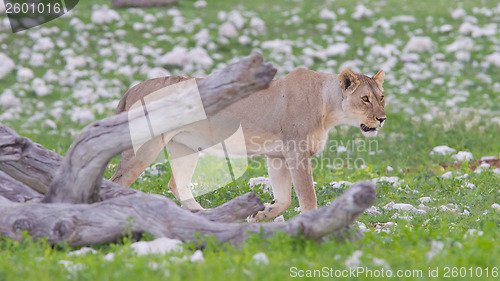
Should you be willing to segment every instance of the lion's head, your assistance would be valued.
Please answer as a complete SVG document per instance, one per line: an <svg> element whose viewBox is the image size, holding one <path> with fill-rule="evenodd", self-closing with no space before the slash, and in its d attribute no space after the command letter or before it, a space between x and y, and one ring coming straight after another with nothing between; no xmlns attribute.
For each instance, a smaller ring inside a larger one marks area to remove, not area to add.
<svg viewBox="0 0 500 281"><path fill-rule="evenodd" d="M386 119L386 115L384 110L385 102L382 85L384 81L385 75L384 71L382 70L372 77L370 77L360 74L356 74L348 69L344 69L339 75L340 84L344 97L342 105L343 110L349 114L350 124L359 127L363 135L371 137L376 136L378 127L382 127Z"/></svg>

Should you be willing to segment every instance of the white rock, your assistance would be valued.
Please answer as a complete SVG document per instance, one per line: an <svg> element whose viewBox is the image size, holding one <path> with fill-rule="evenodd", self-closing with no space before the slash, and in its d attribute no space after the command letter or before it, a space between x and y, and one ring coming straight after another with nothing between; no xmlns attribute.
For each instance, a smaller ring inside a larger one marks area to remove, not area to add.
<svg viewBox="0 0 500 281"><path fill-rule="evenodd" d="M264 265L268 265L269 263L269 262L268 258L266 254L262 252L259 252L252 256L252 258L255 262L255 263Z"/></svg>
<svg viewBox="0 0 500 281"><path fill-rule="evenodd" d="M247 35L243 35L238 38L238 43L242 45L249 45L252 41Z"/></svg>
<svg viewBox="0 0 500 281"><path fill-rule="evenodd" d="M442 33L447 33L453 30L453 26L449 24L446 24L442 26L439 29L439 31Z"/></svg>
<svg viewBox="0 0 500 281"><path fill-rule="evenodd" d="M281 215L277 217L272 221L277 222L285 222L284 216L282 215Z"/></svg>
<svg viewBox="0 0 500 281"><path fill-rule="evenodd" d="M259 186L260 189L265 193L271 194L272 192L270 179L265 177L257 177L255 178L251 178L248 183L250 188L252 188L255 186Z"/></svg>
<svg viewBox="0 0 500 281"><path fill-rule="evenodd" d="M420 57L418 54L414 53L404 53L400 55L400 59L401 61L406 63L411 62L415 62L419 61Z"/></svg>
<svg viewBox="0 0 500 281"><path fill-rule="evenodd" d="M494 160L498 158L494 156L484 156L479 160L484 161Z"/></svg>
<svg viewBox="0 0 500 281"><path fill-rule="evenodd" d="M86 268L87 267L83 264L75 264L71 261L64 260L60 260L58 263L64 266L69 272L73 273L73 274Z"/></svg>
<svg viewBox="0 0 500 281"><path fill-rule="evenodd" d="M227 18L227 13L224 11L219 11L217 16L219 21L225 21Z"/></svg>
<svg viewBox="0 0 500 281"><path fill-rule="evenodd" d="M382 208L387 210L391 210L406 211L418 212L423 211L416 208L412 205L411 204L399 203L390 202L383 207Z"/></svg>
<svg viewBox="0 0 500 281"><path fill-rule="evenodd" d="M477 235L477 236L481 236L485 233L483 231L479 231L475 229L468 229L466 233L464 234L464 238L466 238L471 237Z"/></svg>
<svg viewBox="0 0 500 281"><path fill-rule="evenodd" d="M438 146L433 148L430 154L431 155L437 155L435 154L442 155L448 155L454 153L456 150L444 145L440 146Z"/></svg>
<svg viewBox="0 0 500 281"><path fill-rule="evenodd" d="M468 210L464 209L464 211L458 215L463 215L467 216L471 214L470 213Z"/></svg>
<svg viewBox="0 0 500 281"><path fill-rule="evenodd" d="M357 224L360 230L360 231L364 232L368 231L368 230L365 224L361 222L358 221Z"/></svg>
<svg viewBox="0 0 500 281"><path fill-rule="evenodd" d="M148 23L153 23L157 21L157 19L154 15L150 14L145 14L143 18L143 22Z"/></svg>
<svg viewBox="0 0 500 281"><path fill-rule="evenodd" d="M184 65L189 63L190 61L189 57L187 56L187 52L188 52L186 48L179 46L175 46L171 51L162 56L158 59L158 62L163 65Z"/></svg>
<svg viewBox="0 0 500 281"><path fill-rule="evenodd" d="M394 168L390 166L387 166L386 170L389 174L390 173L394 172Z"/></svg>
<svg viewBox="0 0 500 281"><path fill-rule="evenodd" d="M29 61L29 65L34 66L43 66L45 61L45 57L43 54L37 53L32 53ZM0 58L1 60L1 55ZM0 71L1 74L1 70ZM0 68L1 69L1 66Z"/></svg>
<svg viewBox="0 0 500 281"><path fill-rule="evenodd" d="M15 66L15 64L13 60L9 58L6 54L0 52L0 79L4 78L5 76L14 70Z"/></svg>
<svg viewBox="0 0 500 281"><path fill-rule="evenodd" d="M27 82L33 79L34 78L34 74L32 70L28 68L21 67L17 72L17 81L20 82Z"/></svg>
<svg viewBox="0 0 500 281"><path fill-rule="evenodd" d="M89 247L82 247L81 249L74 251L68 253L68 255L73 256L79 256L84 255L88 253L96 254L98 252L94 249Z"/></svg>
<svg viewBox="0 0 500 281"><path fill-rule="evenodd" d="M134 253L140 256L142 255L155 254L165 255L167 253L174 251L182 251L182 241L175 239L171 239L164 237L149 241L141 241L133 243L130 247L133 249Z"/></svg>
<svg viewBox="0 0 500 281"><path fill-rule="evenodd" d="M433 43L430 37L418 36L416 36L411 38L408 42L405 47L405 51L428 52L431 52Z"/></svg>
<svg viewBox="0 0 500 281"><path fill-rule="evenodd" d="M146 25L144 23L140 22L134 22L133 25L133 29L136 31L144 30L146 29Z"/></svg>
<svg viewBox="0 0 500 281"><path fill-rule="evenodd" d="M476 173L480 173L484 171L484 170L488 170L490 168L490 164L486 163L483 163L479 165L474 172Z"/></svg>
<svg viewBox="0 0 500 281"><path fill-rule="evenodd" d="M228 16L228 21L232 23L238 30L241 30L243 27L246 21L238 11L234 10L230 12Z"/></svg>
<svg viewBox="0 0 500 281"><path fill-rule="evenodd" d="M194 254L189 258L190 262L204 262L204 258L203 253L201 250L196 250Z"/></svg>
<svg viewBox="0 0 500 281"><path fill-rule="evenodd" d="M471 58L470 52L464 51L459 51L455 53L455 57L458 61L469 62Z"/></svg>
<svg viewBox="0 0 500 281"><path fill-rule="evenodd" d="M491 54L486 57L486 62L487 62L494 65L496 67L500 67L500 53L498 52L496 52ZM1 76L1 71L0 73L0 78Z"/></svg>
<svg viewBox="0 0 500 281"><path fill-rule="evenodd" d="M232 23L228 22L226 22L219 27L219 35L223 37L232 38L234 38L238 36L238 32L237 30Z"/></svg>
<svg viewBox="0 0 500 281"><path fill-rule="evenodd" d="M203 45L207 44L210 40L211 39L210 35L209 30L204 28L205 29L200 30L194 37L198 45Z"/></svg>
<svg viewBox="0 0 500 281"><path fill-rule="evenodd" d="M397 187L404 183L404 180L399 180L399 178L394 176L393 177L389 177L383 176L379 178L376 178L372 179L372 182L376 184L376 183L381 182L385 182L392 183L393 185L393 187Z"/></svg>
<svg viewBox="0 0 500 281"><path fill-rule="evenodd" d="M457 19L465 17L467 14L465 10L461 8L458 8L454 10L451 13L451 15L453 19Z"/></svg>
<svg viewBox="0 0 500 281"><path fill-rule="evenodd" d="M319 15L320 19L324 19L335 20L337 17L337 15L332 11L326 8L322 9Z"/></svg>
<svg viewBox="0 0 500 281"><path fill-rule="evenodd" d="M473 189L477 186L476 185L470 182L466 181L462 186L462 187L466 187L472 189Z"/></svg>
<svg viewBox="0 0 500 281"><path fill-rule="evenodd" d="M365 212L372 215L377 215L382 213L378 210L378 208L374 206L373 206L371 206L371 207L365 210Z"/></svg>
<svg viewBox="0 0 500 281"><path fill-rule="evenodd" d="M46 119L44 123L45 125L46 126L52 129L57 129L57 125L54 121L50 119Z"/></svg>
<svg viewBox="0 0 500 281"><path fill-rule="evenodd" d="M417 19L413 16L409 15L397 15L399 16L392 17L390 21L391 23L404 22L415 22L416 20Z"/></svg>
<svg viewBox="0 0 500 281"><path fill-rule="evenodd" d="M119 14L115 11L110 9L105 9L101 8L96 10L92 11L91 20L93 23L98 24L111 23L111 22L120 20L120 18Z"/></svg>
<svg viewBox="0 0 500 281"><path fill-rule="evenodd" d="M55 46L51 39L47 37L43 37L36 40L34 45L33 46L33 51L45 51L53 49Z"/></svg>
<svg viewBox="0 0 500 281"><path fill-rule="evenodd" d="M475 45L474 40L469 37L463 37L457 39L451 44L446 47L446 52L451 53L449 52L466 51L472 51Z"/></svg>
<svg viewBox="0 0 500 281"><path fill-rule="evenodd" d="M357 250L353 252L353 253L350 257L346 259L345 263L346 267L351 268L357 267L361 264L361 260L360 259L362 255L362 251L358 250Z"/></svg>
<svg viewBox="0 0 500 281"><path fill-rule="evenodd" d="M329 183L333 186L331 187L335 189L340 189L342 188L351 186L353 184L352 182L344 181L334 181Z"/></svg>
<svg viewBox="0 0 500 281"><path fill-rule="evenodd" d="M40 78L35 78L32 83L32 87L38 97L42 97L48 95L50 92L49 88L46 86L45 81Z"/></svg>
<svg viewBox="0 0 500 281"><path fill-rule="evenodd" d="M104 260L109 261L113 261L115 257L115 253L109 253L104 256Z"/></svg>
<svg viewBox="0 0 500 281"><path fill-rule="evenodd" d="M373 16L373 12L365 7L363 4L358 4L355 9L355 12L352 14L352 18L358 20L364 18L368 18Z"/></svg>
<svg viewBox="0 0 500 281"><path fill-rule="evenodd" d="M441 178L448 179L452 178L453 176L453 172L450 171L445 173L441 176Z"/></svg>
<svg viewBox="0 0 500 281"><path fill-rule="evenodd" d="M94 116L93 112L88 109L82 108L77 108L79 107L75 108L74 108L71 114L71 121L75 123L83 124L87 124L90 122L95 120L95 116Z"/></svg>
<svg viewBox="0 0 500 281"><path fill-rule="evenodd" d="M84 56L77 56L75 57L69 56L65 58L66 62L66 68L70 70L73 70L77 68L82 68L86 66L86 60Z"/></svg>
<svg viewBox="0 0 500 281"><path fill-rule="evenodd" d="M440 253L443 249L444 247L444 243L440 241L435 241L434 239L431 243L431 248L429 252L427 254L427 259L430 260L436 255Z"/></svg>
<svg viewBox="0 0 500 281"><path fill-rule="evenodd" d="M196 47L189 51L187 55L190 61L191 62L199 65L205 68L209 68L213 65L213 61L206 51L206 50L201 47Z"/></svg>
<svg viewBox="0 0 500 281"><path fill-rule="evenodd" d="M339 145L336 147L337 153L343 153L348 151L347 147L341 146L343 145Z"/></svg>
<svg viewBox="0 0 500 281"><path fill-rule="evenodd" d="M467 162L473 159L473 154L470 152L464 151L459 151L455 156L454 154L453 158L459 161L466 162Z"/></svg>
<svg viewBox="0 0 500 281"><path fill-rule="evenodd" d="M293 53L292 52L292 44L294 44L290 41L286 40L275 39L275 40L266 41L262 42L261 47L263 49L268 49L273 50L277 52L289 54Z"/></svg>
<svg viewBox="0 0 500 281"><path fill-rule="evenodd" d="M256 17L252 17L250 21L250 26L252 30L252 34L255 35L264 35L266 32L266 26L264 21L260 18Z"/></svg>
<svg viewBox="0 0 500 281"><path fill-rule="evenodd" d="M158 78L161 77L170 76L170 72L167 70L163 68L159 67L155 67L155 68L150 69L147 74L148 79Z"/></svg>
<svg viewBox="0 0 500 281"><path fill-rule="evenodd" d="M167 10L167 15L172 17L181 16L181 12L176 8L171 8Z"/></svg>
<svg viewBox="0 0 500 281"><path fill-rule="evenodd" d="M337 43L330 45L325 49L322 52L327 56L340 56L344 57L345 56L347 51L350 49L350 45L346 43Z"/></svg>
<svg viewBox="0 0 500 281"><path fill-rule="evenodd" d="M207 7L207 2L202 0L198 0L200 1L196 1L194 4L194 8L198 9L202 9Z"/></svg>
<svg viewBox="0 0 500 281"><path fill-rule="evenodd" d="M20 99L16 97L12 91L8 90L6 90L0 97L0 105L1 105L3 109L5 109L13 107L17 107L21 105Z"/></svg>
<svg viewBox="0 0 500 281"><path fill-rule="evenodd" d="M428 203L434 201L431 197L424 197L417 199L422 203Z"/></svg>

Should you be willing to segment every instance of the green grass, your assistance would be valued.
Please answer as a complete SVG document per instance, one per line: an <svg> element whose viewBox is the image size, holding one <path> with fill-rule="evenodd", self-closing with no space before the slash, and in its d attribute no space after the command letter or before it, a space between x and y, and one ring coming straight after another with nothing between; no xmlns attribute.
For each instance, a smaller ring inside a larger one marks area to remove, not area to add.
<svg viewBox="0 0 500 281"><path fill-rule="evenodd" d="M291 280L291 267L304 270L347 269L345 261L357 251L362 251L358 265L372 270L391 269L395 275L398 270L422 270L423 278L396 278L403 280L500 280L492 276L492 268L500 266L500 213L490 206L495 203L500 204L499 175L489 171L478 174L472 171L467 163L456 169L454 178L444 179L440 177L445 171L440 164L453 162L452 156L429 156L432 148L439 145L447 145L459 151L471 151L476 160L483 156L500 156L500 126L490 120L500 115L500 94L494 84L499 82L500 67L480 65L488 55L500 49L499 35L472 38L477 48L470 51L471 61L460 63L445 48L458 38L467 37L458 31L463 19L452 19L449 11L461 6L478 20L478 26L499 22L499 13L490 17L472 13L474 7L496 8L498 1L466 1L458 4L454 1L413 1L389 0L365 4L376 13L372 18L353 20L351 15L355 8L354 1L273 1L257 0L248 2L213 1L204 9L193 9L193 1L181 1L175 5L181 12L187 24L201 18L190 33L169 31L173 21L164 8L144 9L145 13L156 15L157 20L152 27L165 27L171 42L157 39L157 35L133 30L133 24L144 18L132 10L118 10L124 26L114 23L86 27L79 31L69 24L72 18L60 18L28 32L16 34L0 30L0 52L4 52L20 66L31 68L36 77L42 77L49 69L58 74L66 68L61 52L66 48L94 61L83 69L74 83L99 80L110 97L99 97L96 103L106 103L118 99L134 81L146 80L146 76L136 71L130 76L113 71L104 74L102 63L106 60L116 61L122 54L114 49L109 57L100 56L98 51L115 43L127 44L127 49L149 46L169 52L176 44L191 48L197 45L193 35L207 27L217 48L208 51L209 55L220 54L213 67L201 71L208 74L229 60L248 55L261 44L241 46L236 38L224 43L217 41L219 11L239 10L247 19L255 15L266 21L266 35L248 35L253 40L264 41L285 38L293 42L292 54L284 54L279 51L260 50L267 61L273 62L279 70L279 78L286 74L287 63L320 71L336 73L345 61L359 59L363 63L357 67L364 73L376 73L387 60L384 56L370 56L372 46L394 44L400 52L412 35L429 36L434 42L432 53L419 53L420 59L414 63L422 69L419 74L431 73L425 80L414 79L405 64L399 60L390 69L384 86L388 104L386 108L388 120L376 139L365 139L356 128L341 126L332 129L326 149L314 158L315 167L313 171L319 206L328 203L344 192L345 188L333 188L332 181L358 181L393 175L405 182L396 187L389 183L378 183L376 205L381 214L362 214L358 221L366 225L367 230L359 241L340 242L330 238L321 243L291 238L281 234L266 240L255 234L239 248L211 241L203 251L205 262L177 261L193 253L195 245L185 243L183 253L172 253L165 255L135 256L129 246L135 241L124 239L121 243L94 245L98 253L81 256L67 255L75 249L66 245L51 246L42 241L34 241L27 237L22 243L0 237L0 280L57 280L66 279L89 280L238 280ZM72 94L74 85L55 81L47 84L52 87L51 95L38 98L28 84L17 82L15 71L0 80L0 95L11 88L23 104L23 110L13 113L15 118L0 120L20 133L63 155L80 129L87 125L71 121L70 110L76 107L94 109L94 103L82 104ZM264 158L254 158L244 176L228 185L198 197L198 201L206 208L214 207L251 190L247 183L250 178L267 175ZM19 58L22 47L32 47L37 41L31 33L56 26L60 31L45 35L55 41L62 40L66 46L45 51L45 66L33 67ZM171 174L168 162L157 167L161 172L156 176L148 172L132 187L148 192L160 194L173 198L167 186ZM340 35L351 47L344 56L329 57L326 62L316 58L309 62L302 56L304 47L319 49L328 47L328 37L337 43L342 41ZM413 15L416 21L391 24L392 34L388 34L378 26L371 36L377 43L365 45L363 29L382 19L388 20L397 15ZM424 205L432 208L424 214L407 213L381 208L391 202L420 206L420 197L430 197L435 200ZM92 4L81 0L73 14L86 24L90 23ZM465 267L469 277L444 277L445 267ZM337 12L337 21L319 19L318 14L323 7ZM345 19L353 33L344 35L330 30ZM297 215L298 199L292 194L292 205L284 214L285 220ZM256 263L251 257L258 252L265 252L270 262L267 266ZM199 69L185 71L179 67L164 66L172 73L191 75ZM435 242L442 242L443 248L430 260L428 253ZM60 99L64 111L59 118L49 115ZM97 119L113 115L112 106L106 106L102 112L94 112ZM434 32L433 28L449 23L454 28L448 33ZM378 230L376 224L394 221L389 233ZM446 102L458 95L464 95L466 101L449 106ZM79 270L71 271L61 264L61 260L71 261ZM272 201L272 196L253 188L264 202ZM472 266L475 276L476 268L483 268L481 278L471 278L469 270ZM128 54L122 65L141 66L133 63L133 55ZM58 125L56 129L49 128L44 122L48 117ZM126 36L107 35L117 29L126 30ZM146 66L155 67L153 58L145 54ZM439 278L429 278L429 270L439 269ZM295 13L303 22L287 24ZM110 44L100 45L98 39L111 37ZM107 253L116 253L113 261L103 260ZM444 78L443 85L432 84L433 78ZM338 144L346 147L351 151L337 153ZM110 177L115 169L111 164L104 176ZM438 211L444 205L458 212ZM325 32L318 29L319 22L327 25ZM338 13L339 8L346 8L346 15ZM483 234L468 234L471 228ZM336 279L351 280L366 279L351 277ZM393 167L395 172L387 173L387 166ZM435 58L438 53L444 54L443 60ZM211 171L205 168L202 175L210 175ZM409 80L414 88L404 88ZM474 188L462 187L468 183L474 184ZM99 4L108 5L109 1L99 0ZM470 175L465 179L455 178L465 174ZM118 164L118 156L110 163ZM32 118L40 111L41 118ZM144 240L152 239L151 235L145 235ZM10 109L0 109L0 115ZM466 209L470 215L460 215ZM343 168L332 167L340 163Z"/></svg>

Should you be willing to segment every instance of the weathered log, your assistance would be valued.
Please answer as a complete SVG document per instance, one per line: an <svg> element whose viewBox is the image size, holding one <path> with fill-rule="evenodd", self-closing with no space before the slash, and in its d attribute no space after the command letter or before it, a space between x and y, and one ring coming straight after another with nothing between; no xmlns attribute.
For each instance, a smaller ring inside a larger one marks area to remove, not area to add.
<svg viewBox="0 0 500 281"><path fill-rule="evenodd" d="M37 186L45 192L55 172L61 164L63 157L56 153L38 144L32 142L30 139L21 137L14 131L6 126L0 123L0 156L10 154L6 161L0 161L0 170L5 170L9 175L0 171L0 195L14 202L23 202L32 200L36 201L40 201L43 196L32 190L27 190L27 185L32 184L37 177L41 179ZM250 215L263 209L263 205L257 197L252 193L247 193L213 209L204 210L196 213L198 215L206 218L212 221L227 222L240 222L246 219ZM136 189L126 188L105 179L103 179L100 191L101 200L107 200L113 198L132 195L141 196L148 196L148 195ZM13 141L1 142L2 138L4 140L15 140Z"/></svg>
<svg viewBox="0 0 500 281"><path fill-rule="evenodd" d="M142 107L120 114L116 115L88 125L79 135L69 149L60 167L56 173L42 202L49 203L90 203L100 201L99 192L103 174L107 164L112 158L133 145L129 128L139 128L144 127L144 112ZM179 127L183 120L178 116L190 116L205 112L207 116L211 116L232 103L258 90L267 88L277 70L270 64L263 64L263 57L255 53L236 64L213 74L197 83L199 96L193 95L191 90L181 90L170 96L150 103L147 108L149 116L162 114L167 122L159 123L155 129L157 134L166 133ZM144 129L134 136L136 142L144 143L151 138L151 132ZM202 104L197 102L201 96Z"/></svg>
<svg viewBox="0 0 500 281"><path fill-rule="evenodd" d="M54 171L58 169L63 157L56 153L45 148L38 144L34 143L27 138L21 137L13 130L6 126L0 123L0 169L15 179L30 187L40 193L45 193L53 178Z"/></svg>
<svg viewBox="0 0 500 281"><path fill-rule="evenodd" d="M48 243L56 243L65 241L74 246L88 245L97 243L115 241L126 233L141 233L146 231L158 237L166 237L178 239L185 241L195 241L208 235L213 235L221 242L241 243L251 233L260 233L268 237L279 231L284 232L292 236L301 235L306 238L317 239L341 229L353 223L354 219L374 202L376 195L374 184L367 182L355 184L330 204L319 209L301 214L286 222L258 223L223 223L210 221L179 207L171 200L158 195L140 196L134 195L116 198L92 204L78 204L56 203L50 204L36 203L26 204L14 203L0 196L0 234L20 241L23 237L22 232L26 231L33 238L48 238Z"/></svg>
<svg viewBox="0 0 500 281"><path fill-rule="evenodd" d="M163 6L171 4L178 2L178 0L111 0L113 7L118 8L138 7L143 8L159 6Z"/></svg>
<svg viewBox="0 0 500 281"><path fill-rule="evenodd" d="M40 200L43 196L22 183L14 179L5 173L0 170L0 195L11 201L16 202L26 202L34 200Z"/></svg>
<svg viewBox="0 0 500 281"><path fill-rule="evenodd" d="M34 142L27 138L19 136L14 130L0 123L0 171L3 171L16 180L33 189L42 194L45 194L53 178L55 173L59 168L64 158L60 155ZM101 199L104 200L120 196L132 195L140 191L122 187L103 178L100 193Z"/></svg>

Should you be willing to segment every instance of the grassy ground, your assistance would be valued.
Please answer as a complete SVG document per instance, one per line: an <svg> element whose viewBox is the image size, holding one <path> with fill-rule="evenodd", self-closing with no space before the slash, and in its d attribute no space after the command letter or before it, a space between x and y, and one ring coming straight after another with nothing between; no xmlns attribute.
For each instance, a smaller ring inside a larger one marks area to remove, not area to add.
<svg viewBox="0 0 500 281"><path fill-rule="evenodd" d="M107 24L93 24L91 18L92 4L82 1L75 9L72 17L58 19L20 35L0 30L0 50L14 60L18 67L30 67L36 77L44 78L51 92L46 96L37 96L31 83L18 81L15 70L0 80L0 95L11 89L23 107L2 108L0 121L47 147L63 155L79 130L92 121L112 114L116 101L133 83L147 78L140 65L155 67L155 57L143 51L148 45L164 54L177 45L192 49L197 43L194 35L204 28L208 28L214 47L202 45L214 60L213 66L203 67L195 64L192 69L162 65L172 74L203 75L223 66L226 62L258 50L280 70L280 78L295 67L303 66L323 72L336 73L342 68L348 66L359 72L373 74L383 67L387 74L385 86L388 121L375 140L366 140L357 129L341 126L332 130L325 152L315 157L314 177L320 206L330 202L345 190L345 186L338 187L334 182L368 180L383 177L398 177L396 183L384 181L377 183L378 196L375 205L379 213L364 213L355 229L365 229L363 238L356 242L340 242L328 240L320 244L279 235L265 241L256 235L239 248L211 243L203 250L205 262L178 261L194 252L194 245L185 244L183 252L164 255L135 256L129 246L133 241L125 239L122 243L93 246L99 253L80 256L67 255L75 249L62 245L52 247L40 241L17 242L0 237L0 280L57 280L64 279L95 280L124 279L217 280L256 279L277 280L292 278L297 270L343 270L357 266L373 270L390 269L394 274L412 274L402 280L432 279L499 280L495 275L500 265L500 211L491 206L500 203L499 175L490 170L475 174L467 162L456 168L444 168L440 165L453 162L452 156L430 156L432 149L439 145L446 145L460 151L470 151L476 160L484 156L500 156L500 109L500 67L486 63L490 54L500 51L500 39L496 25L494 35L461 34L460 29L465 21L478 28L500 23L500 12L495 1L412 1L390 0L367 3L366 7L374 12L373 16L357 20L351 18L356 6L350 1L285 1L273 2L259 0L243 2L215 1L203 9L195 9L192 1L182 1L175 5L185 19L182 28L193 30L175 30L173 16L162 8L118 11L121 19ZM214 207L249 191L248 180L253 177L267 175L263 159L253 159L245 175L229 185L199 197L198 201L205 207ZM247 34L253 43L244 46L236 39L218 40L218 26L227 21L218 19L218 12L240 11L247 24L238 34ZM168 163L146 172L132 187L172 197L166 186L171 174ZM415 36L428 36L434 43L428 52L413 52L419 57L411 63L403 62L402 54L409 39ZM30 64L31 52L23 59L23 48L36 49L41 37L50 38L56 46L33 52L43 54L45 62L38 66ZM309 55L304 49L322 50L341 41L350 45L346 53L325 58ZM423 204L429 208L425 214L382 208L391 202L411 204L418 209L423 196L434 200ZM470 60L460 60L446 47L461 38L470 38L474 45L469 49L463 46L459 49L470 54ZM266 33L254 35L248 23L256 15L266 23ZM143 13L155 15L156 19L148 30L134 30L134 23L143 22ZM281 38L292 50L262 48L260 43ZM64 56L84 56L85 66L69 69ZM337 20L321 19L318 15L325 7L336 12ZM286 220L297 214L298 200L293 194L292 206L284 214ZM75 120L70 118L79 110L89 110L94 118ZM270 264L260 264L251 257L261 251L267 255ZM470 17L452 18L450 11L462 7ZM87 100L71 93L86 87L92 89ZM395 22L394 16L413 15L414 22ZM105 60L118 63L116 68L106 72ZM253 188L265 202L272 200L270 195ZM107 253L116 253L113 262L103 259ZM338 279L357 280L367 275L361 274L357 278L351 275ZM46 74L50 70L59 77L51 81ZM449 23L450 32L440 32L439 28ZM439 276L431 279L429 270L437 270ZM451 178L440 177L447 171L454 171ZM351 31L334 29L347 24ZM110 177L114 170L112 164L105 174ZM347 148L348 152L339 152L339 145ZM60 260L70 261L73 265L65 266ZM80 18L83 28L73 19ZM95 1L107 6L109 1ZM458 267L458 275L454 274L453 267ZM131 72L121 68L131 66ZM140 55L144 60L133 61ZM51 119L56 126L47 123Z"/></svg>

